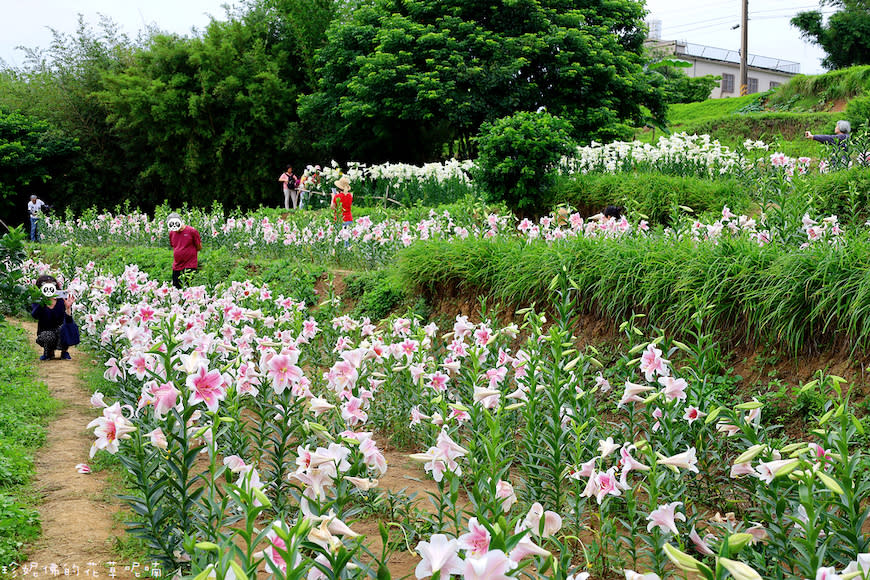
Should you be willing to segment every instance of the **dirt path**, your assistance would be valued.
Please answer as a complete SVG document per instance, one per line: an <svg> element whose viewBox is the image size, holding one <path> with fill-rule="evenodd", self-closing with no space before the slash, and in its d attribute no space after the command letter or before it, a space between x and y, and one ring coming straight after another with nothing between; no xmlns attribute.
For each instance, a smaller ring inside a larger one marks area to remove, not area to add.
<svg viewBox="0 0 870 580"><path fill-rule="evenodd" d="M56 563L62 576L66 567L72 576L78 566L79 575L111 577L108 563L116 561L117 557L112 548L114 536L122 533L121 524L116 524L113 516L119 509L118 503L108 490L107 473L78 474L74 465L89 462L88 453L93 439L85 427L99 413L89 405L89 394L79 377L83 365L89 363L90 358L72 348L73 361L56 360L41 362L38 367L39 378L46 383L52 396L61 401L63 406L48 428L46 442L35 458L35 475L34 486L42 501L38 508L42 523L42 537L31 547L28 565L38 565L30 574L51 575L50 567ZM130 573L124 571L124 564L119 562L116 568L116 578L131 577ZM36 323L21 322L33 340L36 332Z"/></svg>

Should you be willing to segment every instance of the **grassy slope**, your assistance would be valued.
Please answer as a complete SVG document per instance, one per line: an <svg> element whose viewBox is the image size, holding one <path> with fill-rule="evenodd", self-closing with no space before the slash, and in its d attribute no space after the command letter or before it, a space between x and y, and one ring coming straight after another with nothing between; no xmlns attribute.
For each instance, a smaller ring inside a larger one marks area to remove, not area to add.
<svg viewBox="0 0 870 580"><path fill-rule="evenodd" d="M40 529L38 514L32 506L33 498L29 485L34 472L32 456L34 451L43 444L45 437L45 426L57 406L57 402L51 398L45 385L34 379L35 372L34 363L36 356L24 331L5 322L0 322L0 349L3 353L3 363L0 367L0 565L19 560L24 556L20 551L23 542L28 542L38 537Z"/></svg>
<svg viewBox="0 0 870 580"><path fill-rule="evenodd" d="M863 121L842 110L844 103L854 97L870 94L870 65L840 70L825 74L812 76L800 75L778 89L764 93L724 99L711 99L703 102L672 105L669 109L669 126L673 132L708 133L725 144L733 146L743 142L746 138L761 139L776 144L777 149L791 156L819 156L818 144L802 139L804 131L809 130L815 133L828 133L833 131L833 124L837 119L848 118L855 126ZM660 133L645 131L638 136L647 141L655 139Z"/></svg>

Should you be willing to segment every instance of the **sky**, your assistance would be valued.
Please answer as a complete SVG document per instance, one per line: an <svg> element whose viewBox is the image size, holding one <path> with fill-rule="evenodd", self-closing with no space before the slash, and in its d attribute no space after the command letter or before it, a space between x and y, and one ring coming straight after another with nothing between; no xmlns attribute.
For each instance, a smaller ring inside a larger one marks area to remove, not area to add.
<svg viewBox="0 0 870 580"><path fill-rule="evenodd" d="M24 53L14 47L22 45L32 48L49 46L52 36L49 27L65 33L76 32L77 14L81 13L87 22L95 25L99 20L98 13L107 16L120 25L122 31L133 37L147 25L154 24L164 31L186 34L193 28L203 29L209 21L209 14L221 20L225 13L222 5L232 1L222 0L0 0L0 57L8 64L15 66L23 63ZM740 30L730 28L740 22L741 0L647 0L648 16L662 21L662 40L680 40L720 48L736 50L740 45ZM789 25L790 18L800 11L818 9L818 4L810 0L750 0L749 53L763 56L800 62L802 73L813 74L824 72L819 62L824 55L820 49L801 40L799 32Z"/></svg>

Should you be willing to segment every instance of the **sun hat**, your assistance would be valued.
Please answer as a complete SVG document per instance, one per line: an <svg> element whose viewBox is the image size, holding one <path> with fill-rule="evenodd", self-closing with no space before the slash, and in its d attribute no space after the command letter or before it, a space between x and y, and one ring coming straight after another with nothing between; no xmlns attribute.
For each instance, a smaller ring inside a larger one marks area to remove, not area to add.
<svg viewBox="0 0 870 580"><path fill-rule="evenodd" d="M347 176L343 176L338 180L334 182L334 183L338 189L344 192L349 191L350 187L350 184Z"/></svg>

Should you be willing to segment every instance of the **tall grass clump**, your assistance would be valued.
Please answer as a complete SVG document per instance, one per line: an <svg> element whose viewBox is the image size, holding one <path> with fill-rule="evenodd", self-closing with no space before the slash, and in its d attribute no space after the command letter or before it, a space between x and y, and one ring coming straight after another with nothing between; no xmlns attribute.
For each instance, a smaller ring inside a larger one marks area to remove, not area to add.
<svg viewBox="0 0 870 580"><path fill-rule="evenodd" d="M854 348L870 345L870 266L866 260L870 247L866 231L847 235L837 244L816 244L800 250L775 244L761 245L749 238L725 238L713 244L658 236L643 236L614 239L577 238L550 245L508 239L421 243L400 252L397 266L406 283L434 293L446 287L482 292L513 304L551 303L550 283L563 269L577 290L580 309L618 320L642 312L677 332L689 328L700 304L705 306L709 322L734 340L770 340L794 351L830 343L841 336Z"/></svg>
<svg viewBox="0 0 870 580"><path fill-rule="evenodd" d="M671 214L678 210L680 205L690 208L699 214L710 211L719 211L724 204L738 212L748 213L752 204L750 189L745 182L733 177L729 177L713 180L690 176L665 175L658 173L637 172L614 174L599 173L577 174L563 178L557 186L557 200L577 208L583 215L591 215L611 204L622 206L629 211L644 215L651 223L669 224L676 216Z"/></svg>
<svg viewBox="0 0 870 580"><path fill-rule="evenodd" d="M794 77L787 83L779 88L777 92L770 99L772 103L785 102L793 98L794 96L820 98L824 100L833 100L847 98L866 93L870 87L870 66L857 66L838 70L819 75L799 75Z"/></svg>

